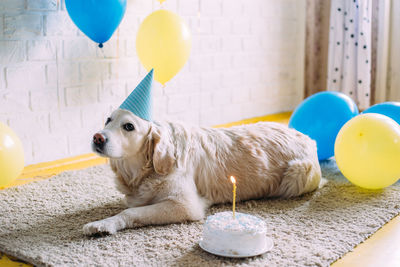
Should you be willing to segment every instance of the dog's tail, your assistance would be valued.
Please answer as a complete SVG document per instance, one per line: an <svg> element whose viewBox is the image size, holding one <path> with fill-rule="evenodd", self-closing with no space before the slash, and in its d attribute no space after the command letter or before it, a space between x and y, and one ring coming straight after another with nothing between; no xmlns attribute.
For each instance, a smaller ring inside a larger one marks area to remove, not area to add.
<svg viewBox="0 0 400 267"><path fill-rule="evenodd" d="M321 180L321 170L318 162L314 162L310 160L300 160L296 159L289 162L288 167L285 172L282 179L279 189L279 195L285 198L287 198L301 195L302 194L313 191L318 188Z"/></svg>

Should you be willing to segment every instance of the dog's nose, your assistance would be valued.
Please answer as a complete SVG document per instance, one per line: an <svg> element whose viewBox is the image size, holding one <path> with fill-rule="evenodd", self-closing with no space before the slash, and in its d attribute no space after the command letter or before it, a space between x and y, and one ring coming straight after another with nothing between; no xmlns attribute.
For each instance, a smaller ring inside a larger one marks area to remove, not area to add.
<svg viewBox="0 0 400 267"><path fill-rule="evenodd" d="M93 141L96 146L99 147L103 147L106 141L106 138L100 133L96 133L93 137Z"/></svg>

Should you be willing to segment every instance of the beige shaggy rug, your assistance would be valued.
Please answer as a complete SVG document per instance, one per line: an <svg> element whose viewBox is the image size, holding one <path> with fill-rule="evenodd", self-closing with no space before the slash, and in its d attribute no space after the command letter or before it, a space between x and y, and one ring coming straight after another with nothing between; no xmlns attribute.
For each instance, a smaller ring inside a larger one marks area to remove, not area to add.
<svg viewBox="0 0 400 267"><path fill-rule="evenodd" d="M379 229L383 225L400 212L400 184L395 185L383 190L374 192L360 189L346 182L332 160L323 164L323 173L328 182L316 192L290 200L282 200L274 199L243 202L237 205L237 211L256 215L264 219L269 227L269 235L275 242L274 248L263 255L244 259L233 259L220 257L209 254L199 247L198 242L201 237L203 222L191 222L171 225L147 227L122 231L113 236L89 237L83 235L82 226L86 223L113 215L122 210L121 199L122 195L115 191L111 172L108 166L100 166L78 171L66 172L47 180L0 191L0 251L37 265L54 266L214 266L218 265L231 266L327 266L342 256ZM210 209L208 214L232 209L230 205L220 205Z"/></svg>

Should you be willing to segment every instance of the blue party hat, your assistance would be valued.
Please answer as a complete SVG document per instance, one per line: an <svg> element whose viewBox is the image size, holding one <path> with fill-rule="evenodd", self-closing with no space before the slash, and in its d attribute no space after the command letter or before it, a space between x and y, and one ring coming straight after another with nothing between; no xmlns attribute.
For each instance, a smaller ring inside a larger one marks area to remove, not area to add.
<svg viewBox="0 0 400 267"><path fill-rule="evenodd" d="M152 105L152 90L151 90L153 79L153 68L140 83L131 93L120 106L119 108L131 111L133 113L144 120L151 121Z"/></svg>

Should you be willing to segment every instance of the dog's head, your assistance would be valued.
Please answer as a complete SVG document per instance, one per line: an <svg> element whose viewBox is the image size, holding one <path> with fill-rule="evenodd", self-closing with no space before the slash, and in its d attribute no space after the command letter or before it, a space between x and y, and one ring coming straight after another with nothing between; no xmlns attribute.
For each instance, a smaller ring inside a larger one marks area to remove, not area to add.
<svg viewBox="0 0 400 267"><path fill-rule="evenodd" d="M138 117L131 112L121 109L116 109L106 121L104 129L100 131L93 136L92 147L93 151L101 156L116 159L133 159L144 156L144 164L152 164L156 172L162 174L166 174L171 171L175 163L174 152L174 148L170 139L166 136L162 134L160 129L156 129L155 125L151 122L146 121Z"/></svg>

